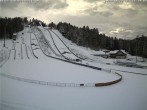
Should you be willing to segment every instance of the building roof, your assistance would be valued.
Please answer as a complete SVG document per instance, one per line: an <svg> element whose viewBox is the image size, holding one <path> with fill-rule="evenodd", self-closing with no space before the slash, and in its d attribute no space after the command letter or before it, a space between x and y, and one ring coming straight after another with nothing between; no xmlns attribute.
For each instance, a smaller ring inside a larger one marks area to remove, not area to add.
<svg viewBox="0 0 147 110"><path fill-rule="evenodd" d="M13 33L14 36L18 35L16 34L18 33Z"/></svg>
<svg viewBox="0 0 147 110"><path fill-rule="evenodd" d="M125 50L113 50L115 51L110 51L110 54L115 54L119 52L120 51L124 54L126 54Z"/></svg>
<svg viewBox="0 0 147 110"><path fill-rule="evenodd" d="M120 50L115 50L113 51L108 52L111 54L115 54Z"/></svg>

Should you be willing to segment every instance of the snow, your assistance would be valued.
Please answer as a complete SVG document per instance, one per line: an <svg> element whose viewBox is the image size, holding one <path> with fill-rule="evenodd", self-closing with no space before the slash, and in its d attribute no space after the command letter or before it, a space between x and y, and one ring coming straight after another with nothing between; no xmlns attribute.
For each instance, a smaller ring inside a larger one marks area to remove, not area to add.
<svg viewBox="0 0 147 110"><path fill-rule="evenodd" d="M56 44L59 49L61 52L61 53L66 52L68 52L64 55L67 57L69 57L73 59L77 59L77 57L72 54L67 54L71 52L66 48L66 47L61 41L54 33L50 31L53 37L54 41L56 41Z"/></svg>
<svg viewBox="0 0 147 110"><path fill-rule="evenodd" d="M3 66L2 73L6 73L10 75L24 78L28 79L41 80L53 82L74 83L88 83L103 82L110 81L118 78L116 77L119 77L114 74L108 73L107 72L90 69L86 67L82 67L77 65L75 65L61 61L50 58L44 58L46 59L31 60L27 61L21 60L13 61L9 61ZM52 68L53 69L48 69L48 68ZM66 68L70 68L71 69L66 69ZM50 77L45 77L48 76ZM15 71L14 69L15 67Z"/></svg>
<svg viewBox="0 0 147 110"><path fill-rule="evenodd" d="M4 66L4 65L8 59L9 55L9 50L7 48L3 47L0 46L0 73L2 72L1 68L2 70L2 66ZM2 79L0 74L0 104L1 104L2 94L2 89L1 84L2 86ZM1 105L0 107L1 110Z"/></svg>
<svg viewBox="0 0 147 110"><path fill-rule="evenodd" d="M92 61L93 63L92 62L92 66L94 62L95 63L97 64L94 66L98 65L97 66L109 68L115 69L113 68L119 68L120 70L124 70L124 67L121 66L121 67L115 64L117 61L117 59L115 59L109 58L105 58L98 56L94 56L95 54L99 54L103 53L102 51L98 51L90 50L89 48L78 46L65 38L64 38L58 30L51 30L57 33L61 38L69 47L74 53L80 54L80 56L82 56L88 59L86 60L88 61ZM146 62L142 62L143 60L143 58L142 58L138 56L137 57L138 61L137 64L139 64L141 66L147 66L147 61L144 57L144 60ZM127 54L127 58L131 59L131 61L129 62L136 63L136 56L132 56L128 54ZM133 72L137 70L134 68L134 71L132 71L133 69L129 70L131 69L126 67L125 70L131 72ZM118 59L119 60L124 62L128 62L128 60L126 59ZM119 51L117 50L115 51L113 52L115 52ZM120 50L123 51L125 54L124 50ZM104 67L103 65L104 63Z"/></svg>
<svg viewBox="0 0 147 110"><path fill-rule="evenodd" d="M125 80L115 85L106 87L96 88L75 88L55 87L51 86L49 87L32 84L25 83L5 78L1 79L5 85L2 89L3 95L2 93L3 99L6 103L6 105L8 105L11 107L15 107L15 110L18 110L23 108L25 110L45 110L43 109L49 110L47 109L56 110L80 110L82 109L87 110L91 109L96 110L100 109L103 110L112 110L116 109L123 110L146 110L147 106L146 107L147 95L146 96L147 91L146 80L147 78L143 76L134 75L128 74L123 75L123 76Z"/></svg>
<svg viewBox="0 0 147 110"><path fill-rule="evenodd" d="M34 53L38 58L42 58L46 57L42 52L42 51L39 46L37 39L36 39L34 34L31 34L32 45L33 43L32 48L34 50L32 50Z"/></svg>
<svg viewBox="0 0 147 110"><path fill-rule="evenodd" d="M15 59L15 50L10 50L10 55L9 59Z"/></svg>
<svg viewBox="0 0 147 110"><path fill-rule="evenodd" d="M94 56L99 55L103 55L108 54L102 51L99 51L91 55L96 55Z"/></svg>
<svg viewBox="0 0 147 110"><path fill-rule="evenodd" d="M0 45L0 69L8 59L9 55L9 50L5 47L1 47Z"/></svg>
<svg viewBox="0 0 147 110"><path fill-rule="evenodd" d="M0 75L0 104L3 102L1 101L2 99L2 78L1 77L3 76ZM2 105L0 105L0 109L2 109L1 106ZM0 69L0 73L1 73L1 67Z"/></svg>
<svg viewBox="0 0 147 110"><path fill-rule="evenodd" d="M147 84L147 69L139 68L134 68L121 66L114 64L115 60L113 59L107 59L100 57L96 57L91 54L97 53L96 51L83 47L78 46L70 41L64 38L58 30L49 30L53 37L53 41L46 27L45 29L41 27L36 27L42 32L39 32L36 28L26 29L18 33L16 41L6 40L6 47L8 52L4 53L8 57L10 53L9 61L8 59L3 66L0 68L1 74L9 75L21 78L39 81L53 82L58 83L64 83L83 84L92 83L107 82L115 80L120 77L112 72L117 72L123 76L122 81L116 84L110 86L98 87L66 87L50 86L21 81L6 77L0 75L0 109L3 110L91 110L89 109L96 110L147 110ZM67 60L55 54L51 49L46 47L50 46L46 44L44 44L46 40L55 52L58 54L65 52L63 55L70 58L77 59L77 57L70 52L66 47L67 45L72 52L87 59L82 61L80 64L85 64L102 68L102 71L89 68L78 65L73 64L56 59L51 58L46 56L47 52L49 56L50 56L64 60ZM54 32L65 42L66 46L64 45L63 42L52 32ZM110 70L111 69L112 73L107 73L109 72L103 70ZM1 41L0 45L3 46L3 41ZM28 31L33 32L28 34ZM58 47L60 52L59 53L57 49ZM16 60L15 57L15 50L16 52ZM132 74L132 72L136 73L138 74ZM57 48L55 46L54 43L56 44ZM22 36L22 32L24 33ZM145 65L145 63L141 63Z"/></svg>
<svg viewBox="0 0 147 110"><path fill-rule="evenodd" d="M42 31L43 35L45 35L45 38L48 43L49 45L50 43L50 47L52 51L54 56L60 56L60 54L56 48L51 37L49 32L47 30L43 30L45 31Z"/></svg>

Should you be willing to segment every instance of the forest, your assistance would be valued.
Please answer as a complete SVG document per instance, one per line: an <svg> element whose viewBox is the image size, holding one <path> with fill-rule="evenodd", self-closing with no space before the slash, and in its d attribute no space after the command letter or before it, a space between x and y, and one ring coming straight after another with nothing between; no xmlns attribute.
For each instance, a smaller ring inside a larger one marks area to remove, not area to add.
<svg viewBox="0 0 147 110"><path fill-rule="evenodd" d="M140 56L145 57L147 58L147 37L143 35L139 36L134 36L134 39L130 40L126 39L122 39L111 36L107 36L103 33L104 34L99 33L99 32L98 28L95 28L91 29L87 26L79 27L69 24L71 23L60 22L57 24L56 24L52 22L48 24L45 23L39 20L33 18L33 19L28 20L28 18L27 17L21 18L22 17L9 18L5 17L5 18L0 17L0 38L2 41L5 37L7 39L11 39L13 38L13 34L22 30L24 24L28 24L32 26L37 26L41 25L38 23L41 22L42 26L48 26L52 28L58 29L63 35L66 38L70 40L80 46L82 46L93 49L94 50L100 50L104 49L113 50L118 50L122 49L132 55L136 55Z"/></svg>

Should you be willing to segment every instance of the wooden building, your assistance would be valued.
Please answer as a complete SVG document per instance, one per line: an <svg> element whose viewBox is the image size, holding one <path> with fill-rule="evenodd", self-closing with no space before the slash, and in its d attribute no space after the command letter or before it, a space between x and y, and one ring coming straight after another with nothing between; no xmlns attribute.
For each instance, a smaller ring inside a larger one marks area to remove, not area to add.
<svg viewBox="0 0 147 110"><path fill-rule="evenodd" d="M110 58L123 59L125 59L127 56L126 52L122 50L117 50L113 51L110 51Z"/></svg>

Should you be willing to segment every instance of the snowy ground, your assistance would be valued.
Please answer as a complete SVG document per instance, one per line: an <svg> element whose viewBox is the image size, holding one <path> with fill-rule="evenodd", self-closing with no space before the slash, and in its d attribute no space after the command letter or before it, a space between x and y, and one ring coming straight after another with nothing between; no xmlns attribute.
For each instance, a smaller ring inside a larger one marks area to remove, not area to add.
<svg viewBox="0 0 147 110"><path fill-rule="evenodd" d="M106 87L96 88L72 88L58 87L54 87L50 86L50 87L43 86L32 84L25 83L5 78L2 79L3 83L5 84L2 88L3 92L2 96L3 102L6 107L4 107L4 110L9 110L9 107L14 107L15 110L70 110L82 110L80 109L89 110L89 109L96 110L100 109L103 110L112 110L116 109L123 110L146 110L147 106L146 104L147 100L147 96L146 77L142 76L132 75L128 74L124 74L124 80L121 82L115 85Z"/></svg>
<svg viewBox="0 0 147 110"><path fill-rule="evenodd" d="M123 76L123 80L116 84L110 86L102 87L67 87L49 86L45 85L26 82L21 81L12 79L7 77L0 76L0 110L91 110L131 110L147 110L147 84L147 75L139 75L142 74L147 74L147 69L124 67L116 65L107 65L104 63L113 62L113 60L107 61L101 58L96 58L90 54L95 53L95 51L78 46L72 43L66 39L56 30L46 30L41 27L37 28L33 28L26 33L22 34L22 32L18 33L18 37L16 41L8 40L6 42L6 46L9 50L9 60L0 68L2 74L14 76L21 78L30 79L38 81L54 82L59 83L88 83L103 82L107 82L115 80L119 78L117 75L109 73L105 71L96 70L89 68L73 64L59 60L60 59L75 62L75 60L79 58L79 56L86 59L76 63L94 66L109 70L116 71ZM64 43L57 37L59 37L64 41L66 45L62 44ZM56 57L56 60L47 56ZM3 42L1 40L0 45L3 46ZM129 73L121 71L127 71L131 73ZM70 49L70 50L66 47L67 45ZM74 54L70 51L71 49L74 53ZM55 32L58 36L53 33Z"/></svg>
<svg viewBox="0 0 147 110"><path fill-rule="evenodd" d="M2 86L1 88L2 84L2 79L0 74L0 103L1 103L2 97ZM1 67L0 69L0 73L1 73ZM1 110L1 105L0 108Z"/></svg>

